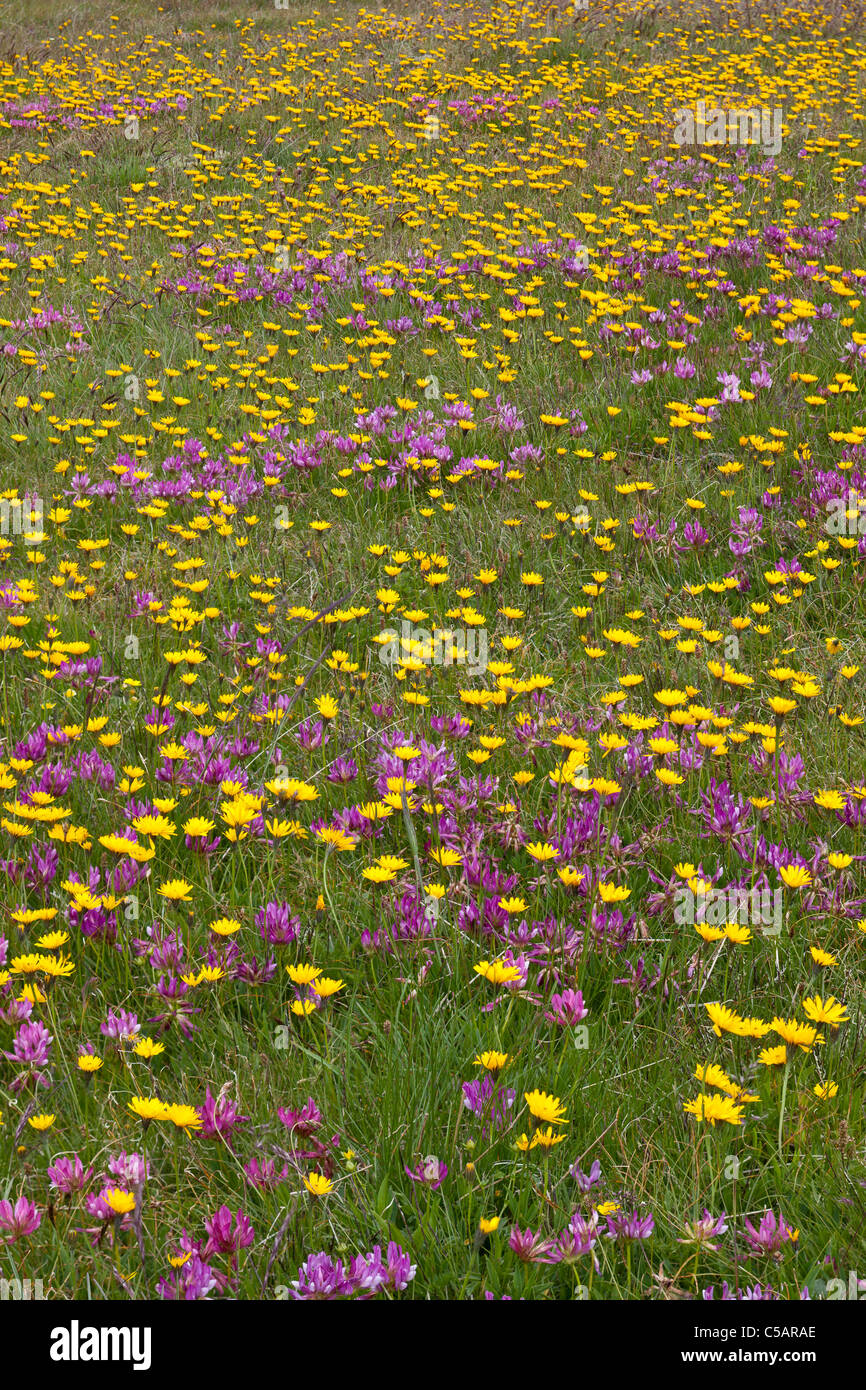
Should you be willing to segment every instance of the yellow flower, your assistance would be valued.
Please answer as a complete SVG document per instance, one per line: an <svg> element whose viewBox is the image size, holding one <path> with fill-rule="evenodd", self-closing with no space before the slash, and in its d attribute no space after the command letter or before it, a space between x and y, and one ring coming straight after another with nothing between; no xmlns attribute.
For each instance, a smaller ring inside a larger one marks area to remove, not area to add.
<svg viewBox="0 0 866 1390"><path fill-rule="evenodd" d="M50 956L41 955L40 960L40 969L47 976L56 978L67 977L72 974L75 968L74 963L66 957L55 958Z"/></svg>
<svg viewBox="0 0 866 1390"><path fill-rule="evenodd" d="M700 1122L705 1121L714 1127L717 1122L725 1122L734 1125L744 1124L742 1106L736 1104L729 1096L707 1095L702 1094L693 1100L684 1102L683 1107L686 1112L691 1114Z"/></svg>
<svg viewBox="0 0 866 1390"><path fill-rule="evenodd" d="M546 1130L538 1129L535 1134L533 1146L539 1146L543 1148L548 1149L565 1140L566 1136L556 1134L549 1125Z"/></svg>
<svg viewBox="0 0 866 1390"><path fill-rule="evenodd" d="M128 1102L128 1108L146 1122L156 1119L161 1120L166 1118L167 1105L162 1101L156 1098L149 1098L138 1096Z"/></svg>
<svg viewBox="0 0 866 1390"><path fill-rule="evenodd" d="M796 1020L784 1020L776 1015L771 1022L771 1029L777 1033L787 1044L799 1047L805 1051L809 1051L819 1036L815 1028Z"/></svg>
<svg viewBox="0 0 866 1390"><path fill-rule="evenodd" d="M536 1119L544 1123L557 1124L567 1124L565 1117L565 1107L559 1099L542 1091L535 1090L524 1095L531 1114Z"/></svg>
<svg viewBox="0 0 866 1390"><path fill-rule="evenodd" d="M344 983L342 980L325 977L319 977L312 982L312 990L322 999L327 998L335 994L344 988Z"/></svg>
<svg viewBox="0 0 866 1390"><path fill-rule="evenodd" d="M482 1066L490 1071L497 1071L503 1068L507 1063L509 1059L509 1054L495 1051L485 1051L475 1057L474 1064Z"/></svg>
<svg viewBox="0 0 866 1390"><path fill-rule="evenodd" d="M842 1023L850 1021L846 1006L839 1002L831 994L825 1001L817 994L812 997L804 999L802 1005L804 1013L814 1023L829 1025L836 1032Z"/></svg>
<svg viewBox="0 0 866 1390"><path fill-rule="evenodd" d="M303 802L317 800L319 794L316 788L310 784L297 779L285 778L266 783L265 787L282 801Z"/></svg>
<svg viewBox="0 0 866 1390"><path fill-rule="evenodd" d="M598 887L599 896L604 903L609 904L623 901L629 897L631 890L625 886L612 883L603 882L599 882Z"/></svg>
<svg viewBox="0 0 866 1390"><path fill-rule="evenodd" d="M666 708L669 708L686 703L688 696L687 694L678 690L670 689L663 689L654 693L654 699Z"/></svg>
<svg viewBox="0 0 866 1390"><path fill-rule="evenodd" d="M507 965L500 961L489 962L483 961L473 967L476 973L480 974L494 985L506 984L520 980L521 972L517 966Z"/></svg>
<svg viewBox="0 0 866 1390"><path fill-rule="evenodd" d="M78 1057L77 1062L78 1067L82 1072L89 1073L93 1073L100 1069L103 1065L103 1060L95 1055L89 1054L83 1054Z"/></svg>
<svg viewBox="0 0 866 1390"><path fill-rule="evenodd" d="M835 869L842 870L850 866L853 861L853 855L834 852L827 855L828 864Z"/></svg>
<svg viewBox="0 0 866 1390"><path fill-rule="evenodd" d="M759 1018L751 1017L743 1020L744 1031L743 1036L761 1039L772 1030L772 1025Z"/></svg>
<svg viewBox="0 0 866 1390"><path fill-rule="evenodd" d="M524 847L527 853L537 862L542 863L559 857L560 851L553 846L545 842L536 842L532 843L527 843Z"/></svg>
<svg viewBox="0 0 866 1390"><path fill-rule="evenodd" d="M197 1129L202 1125L203 1121L198 1111L192 1106L181 1104L172 1104L165 1107L164 1118L174 1123L176 1127L186 1129Z"/></svg>
<svg viewBox="0 0 866 1390"><path fill-rule="evenodd" d="M726 933L723 929L711 926L704 923L695 923L695 929L705 942L715 942L720 940L725 937Z"/></svg>
<svg viewBox="0 0 866 1390"><path fill-rule="evenodd" d="M798 865L782 866L779 871L781 879L786 886L798 889L808 885L813 881L809 870Z"/></svg>
<svg viewBox="0 0 866 1390"><path fill-rule="evenodd" d="M322 1174L317 1172L313 1172L303 1178L303 1183L307 1190L314 1196L325 1196L333 1189L333 1182Z"/></svg>
<svg viewBox="0 0 866 1390"><path fill-rule="evenodd" d="M685 780L683 776L666 767L659 769L655 769L655 774L658 780L665 786L669 787L681 785Z"/></svg>
<svg viewBox="0 0 866 1390"><path fill-rule="evenodd" d="M210 924L210 930L219 936L226 937L232 935L241 929L242 924L235 919L221 918Z"/></svg>
<svg viewBox="0 0 866 1390"><path fill-rule="evenodd" d="M152 838L171 839L177 832L176 826L165 816L155 816L145 815L134 819L132 823L133 827L138 833L147 835Z"/></svg>
<svg viewBox="0 0 866 1390"><path fill-rule="evenodd" d="M564 887L576 887L584 880L584 874L578 871L571 866L565 866L557 869L557 874Z"/></svg>
<svg viewBox="0 0 866 1390"><path fill-rule="evenodd" d="M316 709L323 719L332 719L337 715L339 707L337 702L333 697L326 695L322 695L316 702Z"/></svg>
<svg viewBox="0 0 866 1390"><path fill-rule="evenodd" d="M203 838L209 835L215 828L215 823L210 819L203 817L193 817L186 821L182 827L184 834L194 838Z"/></svg>
<svg viewBox="0 0 866 1390"><path fill-rule="evenodd" d="M498 1228L500 1223L500 1219L497 1215L491 1218L481 1218L479 1221L479 1232L485 1235L495 1232Z"/></svg>
<svg viewBox="0 0 866 1390"><path fill-rule="evenodd" d="M784 1044L775 1047L764 1049L759 1053L759 1060L763 1065L770 1066L775 1066L784 1065L787 1060L787 1049Z"/></svg>
<svg viewBox="0 0 866 1390"><path fill-rule="evenodd" d="M54 1114L47 1114L43 1113L34 1115L28 1118L28 1123L32 1128L38 1132L44 1132L54 1125L56 1117Z"/></svg>
<svg viewBox="0 0 866 1390"><path fill-rule="evenodd" d="M134 1211L136 1203L134 1195L120 1188L107 1188L102 1195L112 1211L119 1215L123 1215Z"/></svg>
<svg viewBox="0 0 866 1390"><path fill-rule="evenodd" d="M694 1075L696 1079L722 1090L729 1094L735 1093L736 1089L725 1072L716 1063L708 1063L707 1065L697 1064Z"/></svg>
<svg viewBox="0 0 866 1390"><path fill-rule="evenodd" d="M797 708L797 702L787 698L779 696L772 696L768 698L768 704L773 711L780 719Z"/></svg>
<svg viewBox="0 0 866 1390"><path fill-rule="evenodd" d="M728 940L735 944L747 944L752 938L751 929L747 926L734 923L727 923L724 928L724 934Z"/></svg>
<svg viewBox="0 0 866 1390"><path fill-rule="evenodd" d="M310 964L303 965L292 965L286 966L286 970L291 980L298 986L304 986L309 984L322 974L321 969Z"/></svg>
<svg viewBox="0 0 866 1390"><path fill-rule="evenodd" d="M50 951L58 949L69 940L69 934L62 931L56 931L44 934L38 938L35 944L43 951Z"/></svg>
<svg viewBox="0 0 866 1390"><path fill-rule="evenodd" d="M321 842L341 852L353 850L359 841L336 828L326 826L315 830L315 837Z"/></svg>
<svg viewBox="0 0 866 1390"><path fill-rule="evenodd" d="M40 954L32 953L25 956L13 957L10 966L10 972L13 974L25 974L38 972L41 968L41 963L43 958Z"/></svg>
<svg viewBox="0 0 866 1390"><path fill-rule="evenodd" d="M510 915L518 915L524 913L528 910L528 906L524 899L520 897L499 898L497 905L501 910Z"/></svg>
<svg viewBox="0 0 866 1390"><path fill-rule="evenodd" d="M172 879L160 886L158 890L159 895L172 902L190 902L193 886L182 879Z"/></svg>
<svg viewBox="0 0 866 1390"><path fill-rule="evenodd" d="M399 856L385 854L380 856L377 862L381 868L395 872L399 872L405 870L409 867L408 862Z"/></svg>
<svg viewBox="0 0 866 1390"><path fill-rule="evenodd" d="M127 838L111 834L99 837L99 843L105 848L113 852L127 855L136 862L141 863L146 862L154 857L156 852L153 848L147 848Z"/></svg>
<svg viewBox="0 0 866 1390"><path fill-rule="evenodd" d="M831 967L837 965L837 960L835 956L819 947L811 946L810 953L815 964L820 967L825 968Z"/></svg>
<svg viewBox="0 0 866 1390"><path fill-rule="evenodd" d="M820 1099L831 1099L837 1095L839 1088L837 1083L828 1080L823 1083L816 1084L813 1088L814 1094Z"/></svg>
<svg viewBox="0 0 866 1390"><path fill-rule="evenodd" d="M822 791L814 794L813 798L814 803L823 809L840 810L846 806L846 799L837 791L831 789Z"/></svg>

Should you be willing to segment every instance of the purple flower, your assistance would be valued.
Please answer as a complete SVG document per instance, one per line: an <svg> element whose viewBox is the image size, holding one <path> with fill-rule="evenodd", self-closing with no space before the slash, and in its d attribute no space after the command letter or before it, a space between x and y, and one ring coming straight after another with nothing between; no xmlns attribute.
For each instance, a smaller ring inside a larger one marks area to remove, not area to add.
<svg viewBox="0 0 866 1390"><path fill-rule="evenodd" d="M11 1244L22 1237L34 1233L41 1225L41 1214L35 1205L22 1195L17 1200L14 1205L8 1200L0 1200L0 1233L5 1233L7 1243Z"/></svg>
<svg viewBox="0 0 866 1390"><path fill-rule="evenodd" d="M504 1126L508 1111L513 1105L517 1094L512 1088L496 1087L488 1075L462 1084L464 1106L474 1114L492 1120L495 1128L500 1128Z"/></svg>
<svg viewBox="0 0 866 1390"><path fill-rule="evenodd" d="M550 1001L552 1012L545 1013L545 1018L550 1022L565 1026L574 1026L581 1022L587 1015L588 1011L584 1004L582 992L566 989L561 994L557 993L553 994Z"/></svg>
<svg viewBox="0 0 866 1390"><path fill-rule="evenodd" d="M419 1162L413 1170L404 1164L404 1171L413 1181L427 1186L432 1190L437 1190L441 1185L448 1172L448 1166L432 1154Z"/></svg>
<svg viewBox="0 0 866 1390"><path fill-rule="evenodd" d="M162 1299L176 1301L195 1301L207 1298L208 1294L217 1286L217 1280L211 1267L198 1254L194 1254L178 1269L174 1270L168 1279L159 1279L156 1291Z"/></svg>
<svg viewBox="0 0 866 1390"><path fill-rule="evenodd" d="M773 379L765 362L761 362L758 370L753 371L750 375L750 383L756 390L763 389L769 389L773 383Z"/></svg>
<svg viewBox="0 0 866 1390"><path fill-rule="evenodd" d="M282 1170L278 1170L274 1161L270 1159L261 1160L254 1156L244 1166L244 1172L250 1184L259 1190L265 1190L278 1185L289 1177L289 1170L287 1164L283 1165Z"/></svg>
<svg viewBox="0 0 866 1390"><path fill-rule="evenodd" d="M359 773L358 765L352 757L339 757L332 765L328 773L328 781L337 784L350 782L356 779Z"/></svg>
<svg viewBox="0 0 866 1390"><path fill-rule="evenodd" d="M312 1134L321 1126L322 1116L313 1098L309 1097L304 1106L299 1110L280 1108L277 1113L280 1120L293 1135L308 1136Z"/></svg>
<svg viewBox="0 0 866 1390"><path fill-rule="evenodd" d="M91 1180L93 1176L93 1168L89 1166L85 1169L79 1157L76 1155L72 1158L61 1158L48 1167L47 1171L52 1186L65 1195L70 1195L74 1192L82 1190Z"/></svg>
<svg viewBox="0 0 866 1390"><path fill-rule="evenodd" d="M763 1287L758 1283L752 1288L747 1288L738 1294L725 1281L722 1285L721 1301L738 1301L777 1300L778 1296L769 1285ZM714 1301L714 1286L710 1285L702 1291L702 1300L707 1301Z"/></svg>
<svg viewBox="0 0 866 1390"><path fill-rule="evenodd" d="M331 1300L358 1295L361 1299L370 1298L386 1287L398 1292L404 1290L415 1276L416 1267L397 1243L389 1242L387 1256L383 1259L381 1247L377 1245L369 1254L353 1256L347 1271L340 1260L334 1260L324 1251L309 1256L298 1271L298 1279L292 1283L290 1292L292 1299L300 1301Z"/></svg>
<svg viewBox="0 0 866 1390"><path fill-rule="evenodd" d="M227 1205L222 1205L213 1216L205 1221L208 1240L202 1253L205 1258L213 1254L229 1254L234 1255L241 1249L251 1245L254 1239L254 1230L249 1220L239 1208L235 1218Z"/></svg>
<svg viewBox="0 0 866 1390"><path fill-rule="evenodd" d="M300 921L298 917L292 915L289 902L267 902L267 905L255 915L255 924L259 929L261 935L269 945L285 945L294 942L297 938Z"/></svg>
<svg viewBox="0 0 866 1390"><path fill-rule="evenodd" d="M412 1264L410 1258L396 1242L390 1241L388 1247L387 1256L388 1286L398 1292L402 1292L415 1277L417 1266Z"/></svg>
<svg viewBox="0 0 866 1390"><path fill-rule="evenodd" d="M297 1301L331 1300L342 1297L350 1297L355 1290L354 1281L348 1277L340 1260L333 1261L324 1251L309 1256L298 1271L298 1279L291 1284L291 1297Z"/></svg>
<svg viewBox="0 0 866 1390"><path fill-rule="evenodd" d="M588 1218L577 1212L573 1215L566 1230L558 1239L553 1249L553 1263L572 1263L587 1254L591 1254L597 1241L599 1220L597 1212L593 1212ZM597 1259L593 1253L593 1264L598 1268Z"/></svg>
<svg viewBox="0 0 866 1390"><path fill-rule="evenodd" d="M106 1037L113 1040L124 1041L132 1038L141 1030L136 1014L122 1010L115 1011L110 1010L105 1022L100 1025L100 1032Z"/></svg>
<svg viewBox="0 0 866 1390"><path fill-rule="evenodd" d="M377 1245L367 1256L354 1256L350 1265L349 1278L353 1286L353 1291L359 1293L362 1297L371 1297L388 1284L388 1271L382 1259L381 1247Z"/></svg>
<svg viewBox="0 0 866 1390"><path fill-rule="evenodd" d="M519 1259L527 1263L556 1263L556 1257L551 1254L554 1243L535 1234L528 1228L523 1232L516 1226L512 1228L508 1242L509 1246Z"/></svg>
<svg viewBox="0 0 866 1390"><path fill-rule="evenodd" d="M249 1122L249 1117L241 1115L230 1097L222 1094L214 1099L207 1085L205 1101L199 1108L203 1123L199 1131L200 1137L211 1138L224 1135L230 1145L232 1132L234 1126Z"/></svg>
<svg viewBox="0 0 866 1390"><path fill-rule="evenodd" d="M54 1040L44 1024L38 1021L21 1024L13 1041L13 1052L4 1054L8 1060L31 1066L42 1066L48 1061L48 1050Z"/></svg>
<svg viewBox="0 0 866 1390"><path fill-rule="evenodd" d="M149 1175L150 1167L145 1158L136 1152L129 1153L122 1151L117 1155L111 1158L108 1163L108 1171L119 1180L123 1186L136 1187L144 1183Z"/></svg>
<svg viewBox="0 0 866 1390"><path fill-rule="evenodd" d="M785 1243L796 1241L796 1235L788 1225L780 1213L778 1219L772 1211L767 1209L757 1230L747 1218L745 1222L746 1230L744 1236L750 1248L751 1253L769 1255L777 1259L781 1258L781 1248Z"/></svg>
<svg viewBox="0 0 866 1390"><path fill-rule="evenodd" d="M605 1217L609 1229L605 1234L608 1239L630 1241L640 1239L648 1239L654 1232L654 1217L650 1214L643 1218L634 1210L630 1215L624 1212L615 1212Z"/></svg>
<svg viewBox="0 0 866 1390"><path fill-rule="evenodd" d="M725 1233L728 1229L724 1211L719 1218L714 1218L705 1208L701 1220L684 1223L685 1236L678 1239L678 1243L706 1246L708 1250L715 1252L719 1249L717 1245L710 1243L712 1238Z"/></svg>
<svg viewBox="0 0 866 1390"><path fill-rule="evenodd" d="M13 1092L19 1091L30 1082L37 1086L48 1087L50 1078L40 1069L48 1062L48 1053L53 1040L44 1024L38 1021L26 1021L20 1024L13 1041L13 1051L2 1054L9 1060L17 1063L25 1069L12 1081L10 1088Z"/></svg>
<svg viewBox="0 0 866 1390"><path fill-rule="evenodd" d="M717 380L723 387L721 398L722 403L733 403L740 402L742 398L739 393L740 382L738 377L735 374L722 372L717 374Z"/></svg>
<svg viewBox="0 0 866 1390"><path fill-rule="evenodd" d="M600 1182L602 1174L599 1160L595 1160L591 1166L589 1173L585 1175L576 1162L568 1171L576 1181L580 1191L584 1193L589 1191Z"/></svg>

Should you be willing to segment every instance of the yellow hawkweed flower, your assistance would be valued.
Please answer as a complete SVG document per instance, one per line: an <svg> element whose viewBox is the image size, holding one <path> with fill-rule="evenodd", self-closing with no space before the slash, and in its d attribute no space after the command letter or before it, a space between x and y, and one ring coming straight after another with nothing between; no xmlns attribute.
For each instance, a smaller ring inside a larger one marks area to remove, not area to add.
<svg viewBox="0 0 866 1390"><path fill-rule="evenodd" d="M565 1107L559 1099L540 1090L536 1090L524 1094L524 1096L532 1116L541 1122L552 1124L567 1124L565 1117Z"/></svg>
<svg viewBox="0 0 866 1390"><path fill-rule="evenodd" d="M475 1057L474 1064L482 1066L490 1071L497 1071L503 1068L507 1063L509 1059L509 1054L495 1051L485 1051Z"/></svg>
<svg viewBox="0 0 866 1390"><path fill-rule="evenodd" d="M483 961L473 967L475 972L481 975L494 985L506 984L521 980L521 971L517 966L505 964L501 961Z"/></svg>
<svg viewBox="0 0 866 1390"><path fill-rule="evenodd" d="M303 1183L307 1190L314 1196L325 1196L333 1189L333 1182L321 1173L313 1172L308 1175L303 1177Z"/></svg>
<svg viewBox="0 0 866 1390"><path fill-rule="evenodd" d="M113 1212L120 1216L127 1214L135 1210L136 1202L134 1195L118 1187L106 1189L102 1195Z"/></svg>
<svg viewBox="0 0 866 1390"><path fill-rule="evenodd" d="M802 1001L802 1007L805 1014L814 1023L829 1025L835 1032L844 1023L850 1021L846 1006L839 1002L831 995L824 1000L817 993L814 997L806 998Z"/></svg>
<svg viewBox="0 0 866 1390"><path fill-rule="evenodd" d="M699 1122L705 1121L714 1127L717 1122L724 1122L734 1125L744 1124L742 1106L736 1104L729 1096L707 1095L701 1094L693 1100L684 1102L683 1107L686 1112L693 1115Z"/></svg>

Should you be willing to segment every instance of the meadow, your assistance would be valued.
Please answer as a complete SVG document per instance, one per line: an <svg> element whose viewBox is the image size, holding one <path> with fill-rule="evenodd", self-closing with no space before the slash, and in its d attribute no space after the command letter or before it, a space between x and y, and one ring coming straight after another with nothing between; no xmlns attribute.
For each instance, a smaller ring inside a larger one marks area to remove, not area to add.
<svg viewBox="0 0 866 1390"><path fill-rule="evenodd" d="M854 0L737 0L415 3L86 3L65 11L37 0L3 5L0 65L0 1273L6 1298L27 1279L44 1299L822 1300L866 1292L864 577L866 573L866 195L866 14Z"/></svg>

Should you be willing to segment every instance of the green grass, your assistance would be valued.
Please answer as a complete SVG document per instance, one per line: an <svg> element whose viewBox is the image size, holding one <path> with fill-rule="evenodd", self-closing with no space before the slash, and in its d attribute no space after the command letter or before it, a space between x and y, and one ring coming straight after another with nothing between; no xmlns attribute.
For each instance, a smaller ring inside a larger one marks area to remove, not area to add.
<svg viewBox="0 0 866 1390"><path fill-rule="evenodd" d="M762 1282L785 1298L864 1261L862 828L814 804L813 793L863 781L862 678L839 673L866 660L862 558L825 533L817 473L861 471L863 361L845 353L863 321L861 93L866 51L857 14L692 5L687 12L592 6L585 21L483 6L444 14L400 6L371 18L355 7L126 6L119 21L99 2L58 21L48 5L9 6L0 77L3 118L41 97L84 123L4 127L0 181L0 373L0 492L45 500L45 535L1 546L0 586L12 589L3 676L2 932L12 963L50 929L68 931L72 977L46 981L32 1009L53 1036L49 1088L12 1089L21 967L0 983L0 1200L28 1196L43 1213L38 1231L0 1249L0 1276L42 1278L49 1298L151 1298L177 1252L223 1204L250 1217L255 1237L236 1262L214 1254L220 1297L284 1297L310 1252L348 1258L395 1239L418 1267L404 1298L669 1298ZM650 902L683 861L730 882L780 881L757 836L819 866L812 898L786 888L782 934L716 946ZM351 852L325 848L311 826L375 800L385 737L396 731L452 750L455 764ZM676 166L672 112L705 94L707 103L784 105L787 136L774 171L722 149ZM69 877L114 871L120 857L102 844L157 799L174 828L113 916L117 940L87 939L70 913ZM743 854L699 814L712 777L741 797L773 798L778 754L742 725L774 723L767 701L806 673L819 685L781 726L785 752L803 757L802 798L752 807ZM713 711L681 736L683 783L673 791L600 744L624 709L664 717L655 693L676 687ZM222 814L234 792L197 775L158 780L162 747L202 728L239 742L225 778L262 797L266 819L298 819L305 838L258 829L232 844ZM397 681L373 640L418 608L422 628L464 626L466 606L480 609L497 672L424 664ZM757 1061L779 1038L714 1036L704 1004L720 1001L748 1016L793 1018L814 993L843 1000L851 1021L781 1067ZM585 875L575 890L525 852L588 815L597 794L552 784L562 730L588 739L590 777L614 780L597 836L560 857ZM522 1264L507 1245L514 1226L553 1238L599 1204L655 1217L650 1240L599 1242L575 1263ZM49 1188L48 1163L79 1153L99 1192L119 1151L146 1153L151 1172L124 1224L105 1223ZM159 978L197 972L217 944L208 924L237 917L241 957L276 962L271 980L226 977L191 987L195 1032L160 1025ZM229 1143L139 1121L127 1105L136 1094L201 1107L208 1087L245 1115ZM474 970L509 945L505 924L483 930L473 916L501 895L524 898L530 960L525 989L498 990ZM349 253L347 284L333 267L280 302L269 288L245 298L231 267L272 269L284 237L292 255ZM429 439L388 490L379 486L401 445L358 421L383 405L398 410L391 428L429 407L453 455L434 468ZM743 1125L700 1125L682 1109L714 1062L748 1092ZM424 882L445 887L436 930L385 950L364 938L389 929L416 883L415 850ZM481 1076L477 1053L504 1050L514 1103L498 1130L465 1107L462 1085ZM722 371L749 387L748 335L764 344L773 386L680 428L672 401L720 400ZM54 798L84 843L57 843L21 809L49 761L77 775ZM785 314L748 313L748 295L833 305L802 348L784 338ZM523 1096L539 1088L564 1103L563 1142L521 1153L515 1142L534 1128ZM148 509L144 475L171 483L182 439L199 439L225 470L192 463L183 494ZM100 1035L108 1010L129 1009L165 1050L150 1062ZM306 1020L285 967L308 960L344 987ZM800 1233L774 1258L749 1255L742 1225L772 1209ZM628 886L626 941L597 937L598 882ZM267 946L254 921L265 904L287 901L300 920L297 942ZM318 1155L277 1118L311 1096L322 1113ZM763 510L762 546L739 560L727 544L740 507ZM51 661L51 642L80 643L103 663L95 684ZM574 236L590 248L585 280L563 268L563 243L535 263L520 248ZM305 747L295 733L323 696L338 701L327 747ZM552 992L580 988L587 1035L548 1022ZM74 498L73 483L116 484L116 457L134 455L140 490ZM137 141L123 138L123 114L136 93L189 102L142 118ZM317 469L288 467L287 450L326 431L356 441L354 456L320 439ZM139 944L153 925L183 943L183 963L150 965ZM787 236L784 254L764 237L754 260L727 251L705 275L707 255L771 226ZM59 869L43 889L20 872L33 844L57 848ZM729 1219L716 1250L680 1242L705 1209ZM319 794L293 808L265 787L279 765ZM185 846L183 823L201 815L223 836L209 858ZM515 98L472 122L447 105L482 93ZM259 1191L243 1172L251 1158L288 1166L280 1185ZM692 767L696 726L727 732L724 749ZM738 685L711 674L739 620ZM416 95L439 101L443 138L425 143ZM839 216L836 239L811 255L800 231ZM405 1174L431 1155L449 1168L438 1191ZM500 395L526 424L511 438L487 419ZM313 1199L301 1183L328 1153L333 1191ZM56 746L31 760L15 750L45 721ZM392 884L362 877L377 853L403 859ZM509 676L524 684L485 706L464 697ZM466 741L430 729L433 715L473 719ZM599 1160L603 1180L586 1195L568 1170ZM76 770L79 749L111 764L104 783ZM772 570L795 554L808 578L780 586ZM157 889L179 877L190 884L189 903L166 904ZM355 758L358 777L344 786L326 777L337 758ZM472 403L474 430L448 423L446 403ZM659 342L629 353L625 325L639 323ZM12 912L54 906L55 921L18 926ZM704 524L706 549L678 548L685 526ZM293 697L282 721L264 715L263 695ZM586 434L541 421L580 410ZM665 360L671 369L636 387L631 372ZM431 854L444 838L462 861L440 869ZM676 275L652 259L676 248L688 264ZM483 888L474 857L513 886ZM458 479L467 456L505 464ZM91 1078L76 1063L86 1045L104 1060ZM603 634L623 626L642 640L628 649ZM622 705L609 701L625 675L640 677ZM15 327L52 307L64 322ZM154 701L177 722L154 735ZM634 533L638 515L659 530L648 544ZM507 456L517 443L537 449L517 467ZM205 658L171 666L165 654L187 650ZM611 256L640 255L640 279ZM832 952L833 966L816 967L809 946ZM831 851L854 856L844 871L827 866ZM44 1134L27 1122L41 1112L56 1117ZM225 501L245 475L254 493ZM697 375L674 377L681 354Z"/></svg>

